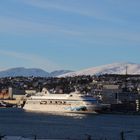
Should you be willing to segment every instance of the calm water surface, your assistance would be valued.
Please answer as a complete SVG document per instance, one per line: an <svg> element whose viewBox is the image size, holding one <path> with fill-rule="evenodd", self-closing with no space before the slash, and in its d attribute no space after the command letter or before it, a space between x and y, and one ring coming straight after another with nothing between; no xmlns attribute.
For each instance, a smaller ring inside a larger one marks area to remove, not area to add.
<svg viewBox="0 0 140 140"><path fill-rule="evenodd" d="M92 138L107 138L110 140L119 140L120 138L120 133L122 130L125 131L125 136L127 139L136 140L140 139L140 116L126 115L100 115L68 114L52 114L32 112L25 112L24 110L15 108L7 108L9 109L0 108L0 134L3 134L15 136L19 135L24 136L30 136L37 135L38 137L53 138L68 138L83 139L87 137L87 134L92 136ZM126 132L127 131L131 131L130 133Z"/></svg>

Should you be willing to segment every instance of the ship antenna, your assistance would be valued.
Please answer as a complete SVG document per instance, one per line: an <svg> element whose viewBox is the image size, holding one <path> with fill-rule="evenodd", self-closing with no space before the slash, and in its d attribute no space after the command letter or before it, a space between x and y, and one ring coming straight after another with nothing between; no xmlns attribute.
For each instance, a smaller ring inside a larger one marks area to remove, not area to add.
<svg viewBox="0 0 140 140"><path fill-rule="evenodd" d="M127 80L128 70L128 66L126 64L126 68L125 77L125 90L127 90Z"/></svg>
<svg viewBox="0 0 140 140"><path fill-rule="evenodd" d="M128 66L126 64L126 73L125 73L127 77L128 71Z"/></svg>

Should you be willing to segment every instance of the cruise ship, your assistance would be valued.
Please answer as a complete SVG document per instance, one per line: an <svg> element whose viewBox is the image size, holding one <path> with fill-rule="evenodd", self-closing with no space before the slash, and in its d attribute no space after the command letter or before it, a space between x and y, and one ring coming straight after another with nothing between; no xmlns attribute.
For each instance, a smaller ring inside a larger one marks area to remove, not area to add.
<svg viewBox="0 0 140 140"><path fill-rule="evenodd" d="M50 93L45 87L44 89L43 87L42 92L39 92L34 95L31 96L27 98L23 107L23 109L31 111L36 111L53 112L75 112L94 113L97 111L101 109L101 105L99 104L97 99L94 98L90 95L85 95L81 94L77 91L73 92L69 94L56 94Z"/></svg>

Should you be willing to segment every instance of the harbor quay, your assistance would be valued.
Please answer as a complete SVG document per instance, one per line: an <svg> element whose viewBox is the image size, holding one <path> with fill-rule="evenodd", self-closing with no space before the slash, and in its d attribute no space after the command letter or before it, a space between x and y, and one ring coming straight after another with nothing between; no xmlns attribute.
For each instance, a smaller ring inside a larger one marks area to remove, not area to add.
<svg viewBox="0 0 140 140"><path fill-rule="evenodd" d="M54 94L58 94L61 96L64 94L69 94L76 91L83 95L90 95L94 98L98 100L98 103L104 105L102 112L107 113L113 112L132 113L139 112L140 92L140 86L139 82L140 76L138 75L118 75L106 74L108 75L92 76L82 76L72 77L60 78L54 77L50 78L38 77L12 77L0 78L0 105L2 108L2 102L9 104L14 104L12 105L20 106L22 105L24 101L26 101L28 97L35 95L37 93L41 92L43 88L47 88L51 94L56 95Z"/></svg>

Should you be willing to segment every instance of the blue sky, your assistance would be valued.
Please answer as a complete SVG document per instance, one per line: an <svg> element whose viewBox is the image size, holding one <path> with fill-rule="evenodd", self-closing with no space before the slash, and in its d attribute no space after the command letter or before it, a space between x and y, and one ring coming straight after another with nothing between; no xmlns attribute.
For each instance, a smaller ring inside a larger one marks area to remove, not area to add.
<svg viewBox="0 0 140 140"><path fill-rule="evenodd" d="M138 0L89 0L2 0L0 6L0 69L15 67L41 68L47 71L62 69L78 70L90 67L117 62L130 62L139 63L140 57L140 1Z"/></svg>

